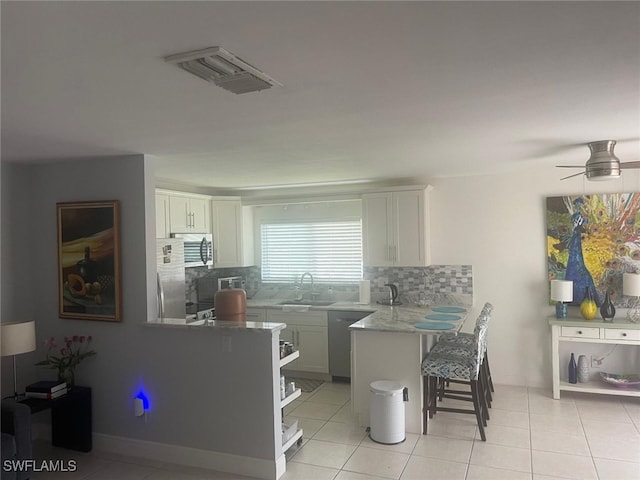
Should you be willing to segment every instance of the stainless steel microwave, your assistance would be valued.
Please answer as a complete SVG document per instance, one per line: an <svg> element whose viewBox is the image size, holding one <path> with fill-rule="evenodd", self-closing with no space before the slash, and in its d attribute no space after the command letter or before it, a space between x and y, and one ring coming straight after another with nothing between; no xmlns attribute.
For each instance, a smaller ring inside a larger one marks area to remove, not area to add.
<svg viewBox="0 0 640 480"><path fill-rule="evenodd" d="M206 233L173 233L170 237L184 240L184 259L185 267L213 266L213 239L212 234Z"/></svg>

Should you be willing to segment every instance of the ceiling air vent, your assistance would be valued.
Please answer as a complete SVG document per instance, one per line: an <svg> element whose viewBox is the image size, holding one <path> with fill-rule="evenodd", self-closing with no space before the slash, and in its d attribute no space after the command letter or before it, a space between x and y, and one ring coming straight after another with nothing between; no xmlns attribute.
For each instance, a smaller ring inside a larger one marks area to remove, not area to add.
<svg viewBox="0 0 640 480"><path fill-rule="evenodd" d="M263 72L249 64L233 54L220 47L211 47L205 49L177 54L165 57L165 61L175 64L187 71L203 79L214 83L218 86L237 94L247 93L267 89L273 86L283 86L281 84Z"/></svg>

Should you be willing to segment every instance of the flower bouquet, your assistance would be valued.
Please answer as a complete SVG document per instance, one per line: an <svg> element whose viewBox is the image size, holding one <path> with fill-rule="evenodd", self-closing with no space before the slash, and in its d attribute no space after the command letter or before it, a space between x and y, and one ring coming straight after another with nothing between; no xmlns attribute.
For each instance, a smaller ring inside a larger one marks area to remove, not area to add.
<svg viewBox="0 0 640 480"><path fill-rule="evenodd" d="M35 365L47 366L58 371L58 379L66 382L68 387L74 386L75 368L86 358L97 354L95 351L89 349L89 345L92 341L92 336L76 336L70 337L64 337L64 341L58 350L58 343L54 337L44 340L43 345L48 348L46 358Z"/></svg>

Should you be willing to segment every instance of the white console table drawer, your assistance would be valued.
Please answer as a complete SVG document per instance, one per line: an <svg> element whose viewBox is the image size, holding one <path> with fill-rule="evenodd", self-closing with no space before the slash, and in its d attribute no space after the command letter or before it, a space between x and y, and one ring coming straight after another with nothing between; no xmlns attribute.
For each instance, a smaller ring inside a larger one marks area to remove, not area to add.
<svg viewBox="0 0 640 480"><path fill-rule="evenodd" d="M561 337L568 337L589 338L596 339L600 338L600 329L596 327L581 327L565 326L561 326Z"/></svg>
<svg viewBox="0 0 640 480"><path fill-rule="evenodd" d="M623 341L626 340L631 341L635 341L640 340L640 330L613 329L604 329L604 338L611 340L619 340Z"/></svg>

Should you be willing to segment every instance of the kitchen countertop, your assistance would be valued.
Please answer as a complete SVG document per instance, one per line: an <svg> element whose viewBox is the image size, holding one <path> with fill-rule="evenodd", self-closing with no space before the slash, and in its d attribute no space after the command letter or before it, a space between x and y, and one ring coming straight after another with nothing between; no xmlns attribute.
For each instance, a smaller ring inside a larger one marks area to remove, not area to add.
<svg viewBox="0 0 640 480"><path fill-rule="evenodd" d="M421 322L430 322L424 317L432 313L439 313L432 310L433 306L402 305L392 306L377 304L366 304L350 301L339 301L325 306L293 305L282 305L283 299L247 299L247 308L265 308L280 309L286 311L353 311L372 312L349 327L356 331L367 331L426 334L437 334L459 331L468 315L470 307L465 305L467 312L452 314L461 317L457 320L437 320L454 324L454 328L443 330L431 330L416 328L415 324ZM149 322L145 325L180 328L207 328L233 330L248 330L270 332L284 329L287 324L272 322L234 322L202 320L187 323L185 319L166 319L162 322Z"/></svg>
<svg viewBox="0 0 640 480"><path fill-rule="evenodd" d="M429 320L424 317L430 314L441 314L441 312L436 312L430 307L408 306L398 306L390 307L380 305L376 311L368 316L351 325L350 329L357 331L368 331L402 333L431 334L439 334L449 332L455 332L459 331L463 324L469 313L468 306L466 312L449 314L460 318L456 320ZM436 330L416 328L415 325L422 322L447 323L453 324L454 328L448 329Z"/></svg>
<svg viewBox="0 0 640 480"><path fill-rule="evenodd" d="M378 304L363 304L358 302L348 301L338 301L325 306L318 306L293 303L284 305L281 303L287 300L282 298L278 299L247 299L247 308L268 308L281 309L293 311L297 309L300 311L312 310L329 311L333 310L342 311L348 310L355 311L374 311L381 307L386 307Z"/></svg>
<svg viewBox="0 0 640 480"><path fill-rule="evenodd" d="M246 301L248 307L265 308L289 309L294 312L298 308L302 311L311 310L336 311L371 311L371 314L351 325L351 329L359 331L369 331L424 334L438 334L446 332L455 332L459 331L468 315L470 307L462 306L468 310L466 312L453 314L461 318L455 321L447 320L441 320L455 325L453 329L441 330L431 330L416 328L415 324L421 322L428 322L425 316L429 314L438 313L432 310L433 306L402 305L392 306L377 304L362 304L357 302L339 301L326 306L286 305L281 305L282 299L250 299Z"/></svg>
<svg viewBox="0 0 640 480"><path fill-rule="evenodd" d="M199 329L203 328L238 331L243 330L249 330L259 332L272 332L284 329L287 324L274 322L254 322L250 321L244 322L238 322L211 320L201 320L187 323L185 319L172 319L166 318L161 322L148 322L144 324L148 326L183 328L194 328Z"/></svg>

